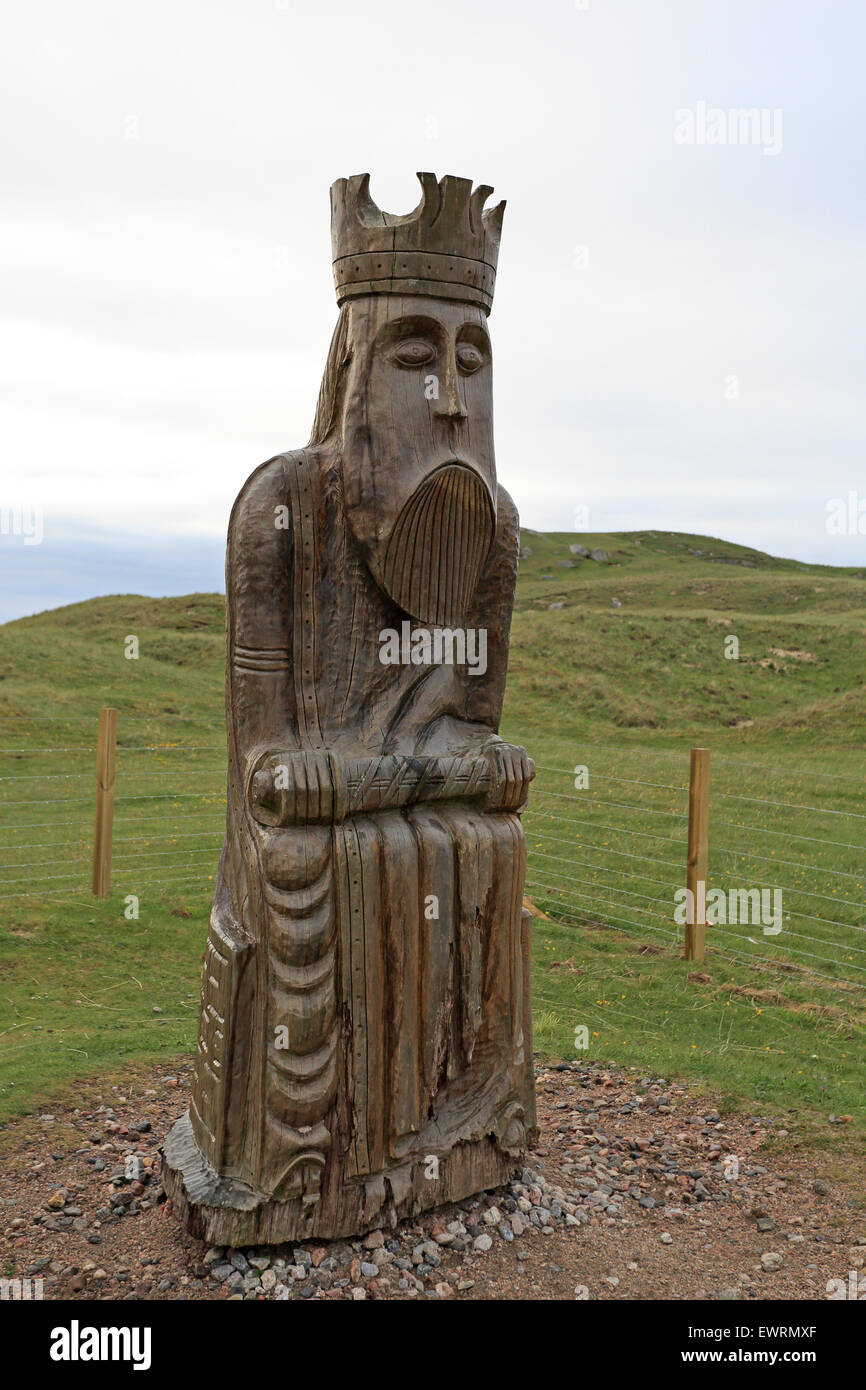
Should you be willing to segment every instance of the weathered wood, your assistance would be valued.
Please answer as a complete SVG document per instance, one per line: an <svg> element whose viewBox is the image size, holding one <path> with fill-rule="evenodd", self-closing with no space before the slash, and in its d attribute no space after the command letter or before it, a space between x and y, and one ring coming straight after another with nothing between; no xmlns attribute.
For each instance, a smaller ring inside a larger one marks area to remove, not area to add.
<svg viewBox="0 0 866 1390"><path fill-rule="evenodd" d="M687 857L687 884L692 921L687 921L685 929L685 958L702 961L705 955L706 917L706 890L708 863L709 797L710 773L710 749L696 748L691 750L690 763L688 846Z"/></svg>
<svg viewBox="0 0 866 1390"><path fill-rule="evenodd" d="M92 894L100 898L107 898L110 890L113 825L114 790L116 767L117 710L107 707L100 710L98 728L95 815L92 873Z"/></svg>
<svg viewBox="0 0 866 1390"><path fill-rule="evenodd" d="M353 1234L502 1182L513 1173L536 1129L529 1005L529 926L521 914L526 852L520 818L534 769L524 751L498 738L519 542L517 511L496 479L492 426L491 350L488 329L504 203L483 213L488 190L459 179L422 174L422 203L406 218L384 215L370 200L367 175L337 182L332 190L333 261L339 311L309 446L266 462L246 482L231 514L227 555L228 821L205 962L196 1078L191 1106L165 1142L164 1182L178 1212L197 1234L226 1245Z"/></svg>

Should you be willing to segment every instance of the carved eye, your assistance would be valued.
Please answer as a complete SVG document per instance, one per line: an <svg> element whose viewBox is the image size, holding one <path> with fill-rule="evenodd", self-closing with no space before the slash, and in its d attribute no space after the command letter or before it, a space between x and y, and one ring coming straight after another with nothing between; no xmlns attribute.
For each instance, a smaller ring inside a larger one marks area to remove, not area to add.
<svg viewBox="0 0 866 1390"><path fill-rule="evenodd" d="M465 374L471 374L478 370L484 363L484 357L479 349L469 344L462 344L457 351L457 360L461 371Z"/></svg>
<svg viewBox="0 0 866 1390"><path fill-rule="evenodd" d="M419 367L434 361L436 354L435 348L428 341L418 338L404 339L398 344L393 353L393 359L400 365L406 367Z"/></svg>

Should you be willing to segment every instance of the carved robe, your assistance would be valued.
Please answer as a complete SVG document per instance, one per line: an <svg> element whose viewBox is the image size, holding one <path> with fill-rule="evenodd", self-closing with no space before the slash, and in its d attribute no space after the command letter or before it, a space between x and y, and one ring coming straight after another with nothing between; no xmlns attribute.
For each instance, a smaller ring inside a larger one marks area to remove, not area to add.
<svg viewBox="0 0 866 1390"><path fill-rule="evenodd" d="M298 1202L298 1233L373 1222L411 1198L413 1164L432 1173L423 1181L446 1195L465 1195L485 1164L492 1184L509 1173L535 1119L525 1108L525 1074L532 1064L521 904L525 854L521 821L512 811L484 811L477 795L424 803L347 816L337 825L269 828L252 819L248 788L259 755L275 748L320 756L320 780L328 780L328 756L437 755L479 763L499 720L506 668L508 627L519 540L514 504L500 487L495 539L464 622L488 632L487 671L479 676L453 664L385 666L370 635L400 627L406 616L372 579L346 526L340 460L311 450L276 457L252 475L232 511L227 562L229 726L228 824L205 963L206 994L191 1115L195 1142L212 1166L266 1197ZM465 1170L447 1154L456 1145L466 1145Z"/></svg>

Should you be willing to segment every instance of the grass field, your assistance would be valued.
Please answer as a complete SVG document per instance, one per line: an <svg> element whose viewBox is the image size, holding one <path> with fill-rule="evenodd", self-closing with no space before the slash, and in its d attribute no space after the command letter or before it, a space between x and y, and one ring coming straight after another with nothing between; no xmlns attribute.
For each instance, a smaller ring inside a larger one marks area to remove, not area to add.
<svg viewBox="0 0 866 1390"><path fill-rule="evenodd" d="M526 824L529 849L528 893L542 914L535 923L535 1044L547 1056L575 1056L575 1028L588 1029L590 1057L691 1077L749 1106L793 1108L827 1138L830 1114L866 1129L862 1084L866 1014L866 632L864 572L780 561L724 542L660 532L593 536L524 534L503 734L527 746L540 767ZM188 1052L194 1043L200 961L224 815L223 600L214 594L162 600L128 596L94 600L0 627L0 1054L0 1116L26 1111L82 1079L130 1063ZM785 921L778 936L744 924L708 927L708 960L695 971L681 961L682 928L673 921L673 892L684 883L688 750L695 744L712 749L711 887L783 888ZM99 903L88 896L96 717L102 703L120 710L113 896ZM569 547L603 547L607 563L575 557ZM139 660L123 656L128 636L138 637ZM586 768L587 788L574 788L575 768ZM139 918L128 918L130 894L138 899Z"/></svg>

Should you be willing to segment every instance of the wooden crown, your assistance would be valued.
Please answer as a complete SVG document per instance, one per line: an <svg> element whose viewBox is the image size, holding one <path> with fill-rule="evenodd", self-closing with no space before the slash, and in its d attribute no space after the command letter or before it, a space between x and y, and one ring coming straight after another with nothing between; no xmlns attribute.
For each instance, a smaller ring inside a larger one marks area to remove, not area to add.
<svg viewBox="0 0 866 1390"><path fill-rule="evenodd" d="M369 195L369 173L337 180L331 187L331 226L333 269L338 305L355 296L376 294L427 295L475 304L489 313L492 303L505 201L485 212L483 205L494 189L480 184L473 192L471 180L446 174L440 181L430 172L418 172L423 194L417 207L407 215L397 216L381 211Z"/></svg>

